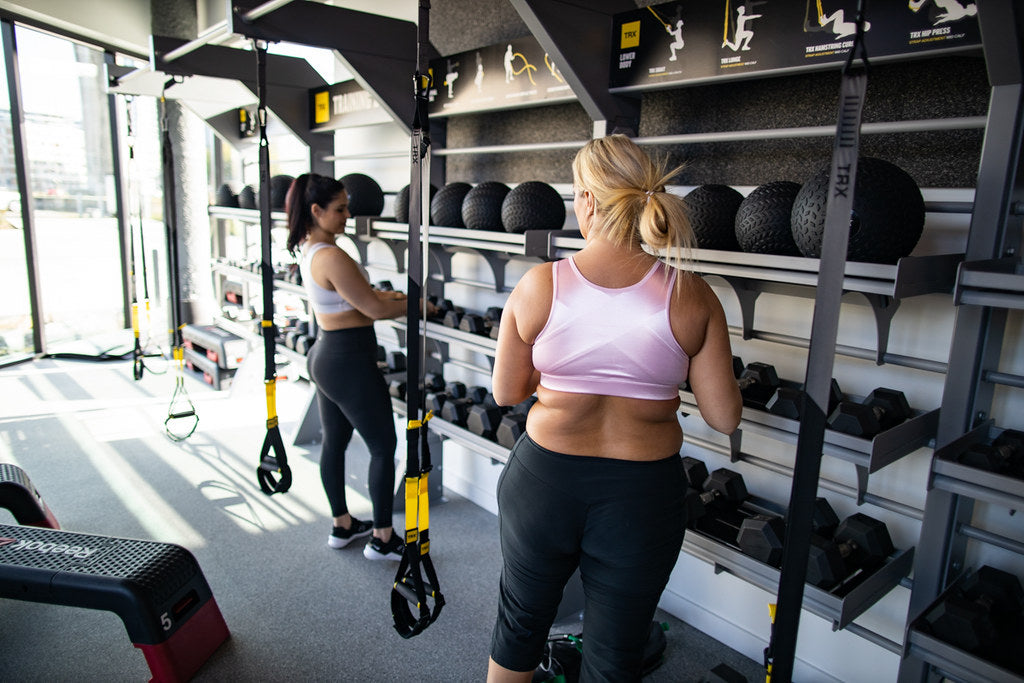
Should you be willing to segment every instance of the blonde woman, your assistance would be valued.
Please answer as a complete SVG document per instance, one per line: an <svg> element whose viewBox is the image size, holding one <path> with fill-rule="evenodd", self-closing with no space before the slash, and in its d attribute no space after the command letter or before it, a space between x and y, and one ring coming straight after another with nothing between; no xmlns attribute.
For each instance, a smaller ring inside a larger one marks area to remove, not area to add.
<svg viewBox="0 0 1024 683"><path fill-rule="evenodd" d="M503 566L488 675L488 681L530 681L537 666L566 581L579 568L586 596L581 681L640 681L643 650L658 601L680 551L686 522L684 481L679 453L683 437L677 414L680 384L688 379L705 422L722 433L732 433L739 423L741 404L724 313L718 299L703 280L691 272L669 266L643 248L668 251L679 265L693 241L681 198L664 191L675 171L667 173L626 136L615 135L590 141L573 160L574 208L586 246L570 258L533 267L517 284L504 309L493 374L493 395L500 404L513 405L537 392L523 437L515 444L497 487Z"/></svg>

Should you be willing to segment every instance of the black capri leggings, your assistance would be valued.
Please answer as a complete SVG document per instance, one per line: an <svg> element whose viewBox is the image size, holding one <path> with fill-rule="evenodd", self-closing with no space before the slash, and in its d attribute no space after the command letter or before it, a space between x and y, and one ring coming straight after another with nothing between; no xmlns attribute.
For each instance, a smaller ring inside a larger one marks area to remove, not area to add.
<svg viewBox="0 0 1024 683"><path fill-rule="evenodd" d="M345 490L345 454L354 430L358 431L368 447L370 457L368 487L373 509L373 523L376 528L391 527L394 496L396 435L389 392L376 363L377 340L372 326L320 332L315 343L310 350L307 361L310 377L315 382L323 437L320 464L321 479L334 517L348 513Z"/></svg>
<svg viewBox="0 0 1024 683"><path fill-rule="evenodd" d="M492 637L491 656L499 665L514 671L531 671L538 665L567 580L579 566L585 596L582 667L580 681L640 681L644 648L659 599L680 552L686 523L682 466L678 453L660 460L642 462L563 454L544 449L524 434L513 448L497 487L501 546L503 558L498 615Z"/></svg>

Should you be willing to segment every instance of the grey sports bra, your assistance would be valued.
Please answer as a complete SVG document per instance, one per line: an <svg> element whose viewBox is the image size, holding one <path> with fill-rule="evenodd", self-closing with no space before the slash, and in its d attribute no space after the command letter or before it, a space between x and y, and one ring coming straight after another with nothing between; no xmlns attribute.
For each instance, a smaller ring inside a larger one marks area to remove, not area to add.
<svg viewBox="0 0 1024 683"><path fill-rule="evenodd" d="M315 282L311 272L311 265L314 254L323 248L336 246L323 242L318 242L307 245L302 248L302 258L300 262L300 270L311 307L315 313L340 313L356 309L354 306L333 289L326 289ZM358 267L364 278L369 282L369 275L363 266L357 262Z"/></svg>

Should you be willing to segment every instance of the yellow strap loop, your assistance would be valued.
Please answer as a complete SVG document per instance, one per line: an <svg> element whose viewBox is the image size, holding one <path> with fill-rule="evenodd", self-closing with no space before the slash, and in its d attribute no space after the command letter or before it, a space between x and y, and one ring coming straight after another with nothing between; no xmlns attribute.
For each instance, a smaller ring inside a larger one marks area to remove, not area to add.
<svg viewBox="0 0 1024 683"><path fill-rule="evenodd" d="M422 420L410 420L407 424L407 430L412 431L410 430L418 429L425 426L428 421L434 416L433 411L428 411L426 415Z"/></svg>
<svg viewBox="0 0 1024 683"><path fill-rule="evenodd" d="M268 419L267 422L269 427L272 420L275 427L277 423L276 404L276 380L265 380Z"/></svg>

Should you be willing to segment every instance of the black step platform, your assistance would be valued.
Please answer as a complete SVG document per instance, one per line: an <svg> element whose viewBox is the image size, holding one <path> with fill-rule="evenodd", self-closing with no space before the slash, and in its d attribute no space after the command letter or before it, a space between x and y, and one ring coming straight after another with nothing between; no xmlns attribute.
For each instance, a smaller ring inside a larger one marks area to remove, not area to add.
<svg viewBox="0 0 1024 683"><path fill-rule="evenodd" d="M144 652L154 682L189 680L230 634L197 561L189 551L174 544L91 535L26 526L0 525L0 598L112 611L122 619L132 644Z"/></svg>
<svg viewBox="0 0 1024 683"><path fill-rule="evenodd" d="M7 463L0 463L0 507L9 510L19 524L29 525L57 529L61 528L55 517L31 482L27 474L18 466Z"/></svg>

